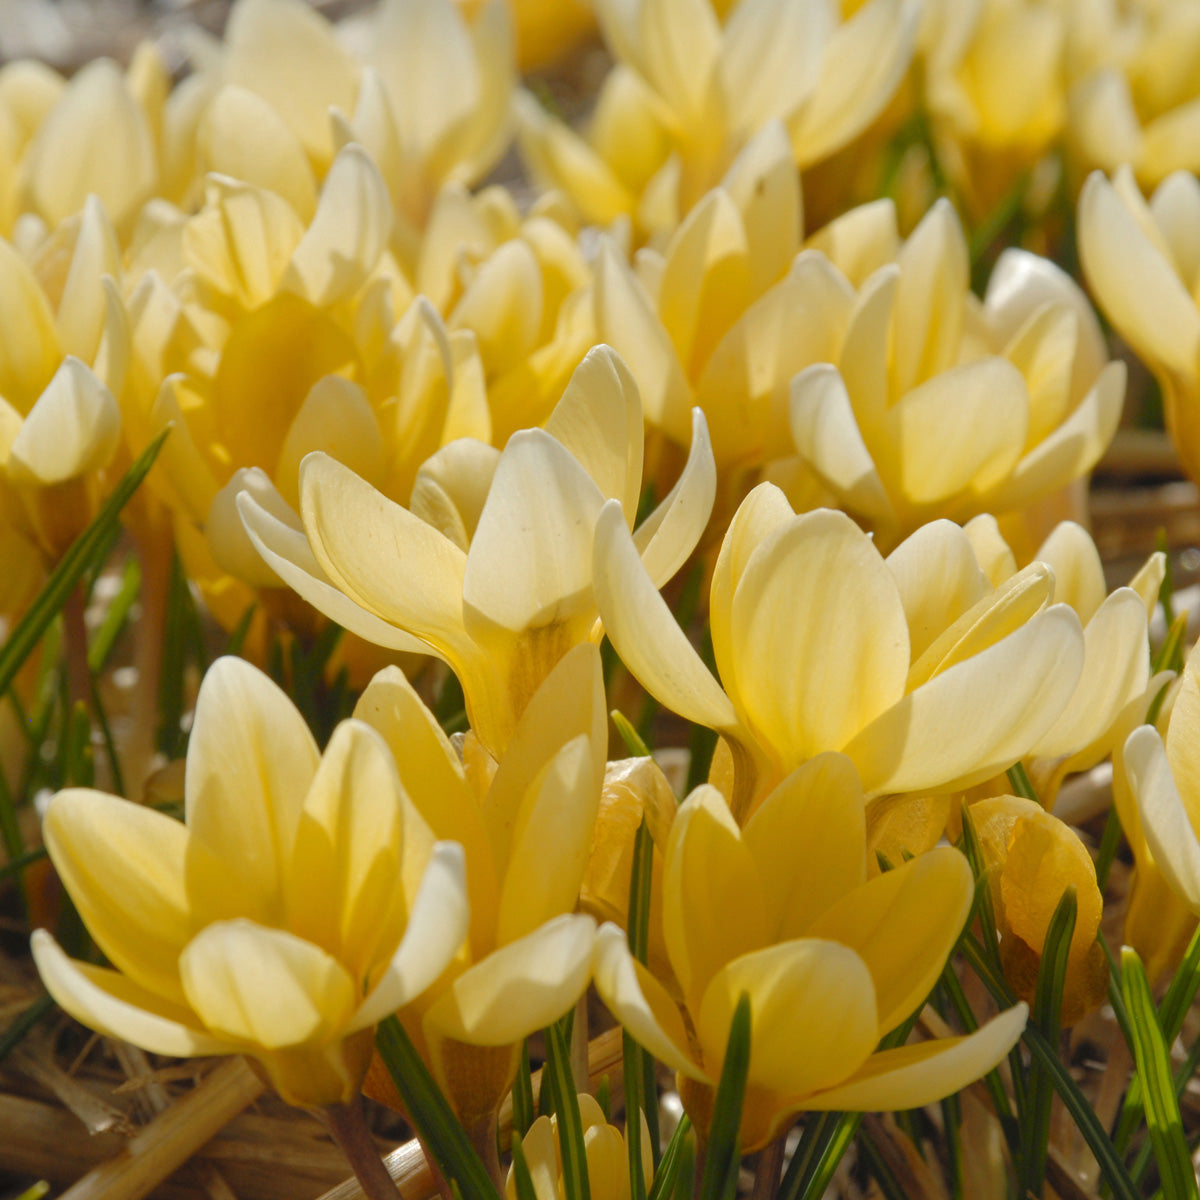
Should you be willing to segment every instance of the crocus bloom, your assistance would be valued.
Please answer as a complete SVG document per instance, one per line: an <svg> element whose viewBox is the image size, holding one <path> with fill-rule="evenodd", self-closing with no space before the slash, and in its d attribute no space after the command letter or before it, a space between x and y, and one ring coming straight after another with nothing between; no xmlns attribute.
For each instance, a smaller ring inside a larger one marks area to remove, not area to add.
<svg viewBox="0 0 1200 1200"><path fill-rule="evenodd" d="M802 168L824 159L859 134L884 107L899 83L912 54L917 11L898 0L873 0L844 22L836 5L823 0L748 0L731 7L723 25L711 0L599 0L595 7L604 36L617 61L602 90L586 141L546 114L531 95L519 95L520 145L536 176L567 194L586 220L605 226L623 214L635 218L645 232L669 234L724 171L739 149L773 119L785 124L794 162Z"/></svg>
<svg viewBox="0 0 1200 1200"><path fill-rule="evenodd" d="M606 924L598 936L595 980L602 998L633 1037L678 1074L682 1099L700 1130L706 1132L735 1007L744 992L750 998L752 1035L741 1143L746 1152L766 1144L800 1110L872 1110L916 1107L956 1091L994 1065L1018 1039L1027 1011L1021 1004L970 1036L877 1051L879 1040L920 1006L941 973L971 907L974 880L963 856L945 846L867 881L863 798L852 766L841 754L819 756L782 781L741 830L720 793L705 784L682 803L668 842L663 875L663 927L672 975L659 979L631 956L624 930Z"/></svg>
<svg viewBox="0 0 1200 1200"><path fill-rule="evenodd" d="M620 1129L608 1123L596 1099L586 1092L578 1095L590 1194L596 1200L629 1200L630 1192L628 1154L624 1135ZM567 1200L563 1182L557 1115L537 1117L521 1140L521 1148L528 1166L537 1200ZM653 1162L648 1130L644 1114L639 1113L642 1129L641 1147L643 1178L649 1186L653 1176ZM516 1200L517 1194L514 1170L510 1168L506 1182L506 1200Z"/></svg>
<svg viewBox="0 0 1200 1200"><path fill-rule="evenodd" d="M250 536L270 567L315 607L368 641L405 650L423 649L448 661L461 682L472 728L494 757L499 757L530 697L567 649L601 636L593 590L592 537L605 497L614 497L625 531L634 522L641 486L643 446L642 410L636 386L623 362L607 347L597 347L584 359L543 429L521 430L502 451L465 438L448 446L422 467L409 509L392 502L353 472L322 453L306 457L300 471L301 534L245 493L239 503ZM715 471L702 415L696 413L690 457L676 485L635 533L638 557L656 588L670 578L693 550L711 511Z"/></svg>
<svg viewBox="0 0 1200 1200"><path fill-rule="evenodd" d="M900 244L890 203L868 205L831 224L814 241L844 274L843 331L829 363L808 367L792 385L791 427L799 455L843 507L872 529L886 548L936 516L962 521L983 512L1014 516L1086 474L1109 445L1123 406L1125 368L1108 360L1098 324L1079 288L1055 265L1026 251L1007 250L996 265L982 306L970 294L968 246L960 223L948 201L937 203L907 240Z"/></svg>
<svg viewBox="0 0 1200 1200"><path fill-rule="evenodd" d="M1064 604L1052 604L1053 572L1035 563L995 590L987 582L961 529L938 521L885 561L870 538L842 513L824 510L797 516L777 487L762 483L745 499L729 526L714 568L708 611L719 684L700 659L647 576L615 506L608 506L597 523L595 576L599 606L607 633L630 672L670 710L721 732L732 759L731 798L740 821L769 786L823 750L841 750L854 761L868 794L951 791L988 778L1021 757L1056 722L1074 691L1083 665L1084 644L1077 615ZM952 590L942 586L947 574L957 580Z"/></svg>
<svg viewBox="0 0 1200 1200"><path fill-rule="evenodd" d="M533 697L498 764L468 734L461 758L398 668L389 668L375 677L359 701L355 714L380 731L394 751L405 791L435 836L463 844L472 917L464 950L441 982L399 1014L468 1129L487 1128L512 1081L524 1038L562 1016L580 997L590 978L595 923L591 917L573 915L591 841L607 749L607 718L598 649L584 644L567 653ZM390 1082L373 1068L384 1098L391 1098Z"/></svg>
<svg viewBox="0 0 1200 1200"><path fill-rule="evenodd" d="M989 798L971 806L971 817L979 837L1000 939L999 952L1006 976L1018 997L1033 1002L1044 943L1051 918L1066 888L1074 887L1076 896L1076 920L1068 952L1061 1015L1062 1026L1072 1026L1107 997L1109 974L1107 956L1096 941L1103 905L1091 856L1073 829L1034 802L1009 795Z"/></svg>
<svg viewBox="0 0 1200 1200"><path fill-rule="evenodd" d="M346 1103L357 1094L371 1050L374 1024L430 987L458 953L469 924L462 848L435 840L406 797L388 748L377 732L358 720L343 722L321 756L297 709L268 678L240 659L224 658L213 665L201 686L187 758L184 824L149 808L83 788L60 792L51 802L43 827L50 856L90 931L114 968L69 960L46 930L33 934L33 952L46 986L63 1008L89 1026L157 1053L178 1056L241 1053L255 1057L285 1100L302 1106Z"/></svg>
<svg viewBox="0 0 1200 1200"><path fill-rule="evenodd" d="M1098 303L1123 338L1152 371L1162 387L1167 425L1186 469L1195 478L1200 478L1200 268L1190 242L1200 222L1200 184L1194 176L1181 172L1170 175L1157 189L1147 205L1130 170L1124 167L1110 183L1098 172L1089 177L1080 197L1078 219L1080 256L1086 277Z"/></svg>

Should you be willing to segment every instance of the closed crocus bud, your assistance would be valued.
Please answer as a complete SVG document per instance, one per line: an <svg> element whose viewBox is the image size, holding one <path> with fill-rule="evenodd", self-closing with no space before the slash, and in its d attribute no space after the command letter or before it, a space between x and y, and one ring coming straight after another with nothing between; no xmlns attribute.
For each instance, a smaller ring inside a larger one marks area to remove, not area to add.
<svg viewBox="0 0 1200 1200"><path fill-rule="evenodd" d="M595 921L574 913L591 843L607 749L607 719L598 649L583 644L566 655L535 694L498 763L469 734L461 757L398 668L389 668L372 680L355 709L356 716L378 730L393 748L406 794L437 838L452 838L465 848L472 920L464 952L439 986L398 1014L469 1130L487 1130L511 1084L524 1038L556 1020L579 999L590 979ZM382 1069L372 1069L372 1088L394 1103L396 1097Z"/></svg>
<svg viewBox="0 0 1200 1200"><path fill-rule="evenodd" d="M852 764L842 755L827 753L785 778L741 830L720 793L706 784L683 802L670 834L663 870L663 930L671 971L661 978L631 957L625 932L606 924L597 942L596 985L605 1002L633 1037L678 1074L681 1096L699 1131L706 1134L735 1007L743 993L750 998L752 1038L740 1143L747 1152L768 1143L800 1110L873 1110L916 1107L957 1090L999 1061L1024 1029L1026 1010L1021 1004L970 1035L877 1052L878 1041L922 1003L945 965L972 904L971 871L959 852L944 846L867 881L863 797Z"/></svg>
<svg viewBox="0 0 1200 1200"><path fill-rule="evenodd" d="M512 437L502 452L466 437L447 446L421 468L408 509L392 502L364 480L322 453L306 457L300 472L300 511L305 541L245 494L239 502L247 530L269 566L315 607L369 641L388 646L421 647L448 662L461 682L472 729L493 756L501 756L529 699L559 660L580 642L600 640L593 576L592 543L597 518L611 496L627 534L634 521L642 485L643 425L639 392L621 358L604 345L592 350L577 369L544 428L523 430ZM690 456L676 484L636 531L637 556L656 589L672 577L694 548L709 518L714 490L713 462L703 416L694 414Z"/></svg>
<svg viewBox="0 0 1200 1200"><path fill-rule="evenodd" d="M1079 198L1078 237L1083 271L1099 306L1125 341L1152 371L1162 387L1167 426L1187 472L1200 479L1200 310L1196 307L1200 272L1190 244L1200 220L1200 182L1191 174L1173 173L1158 187L1148 204L1143 198L1131 171L1122 167L1110 183L1099 171L1090 175Z"/></svg>
<svg viewBox="0 0 1200 1200"><path fill-rule="evenodd" d="M1033 1003L1042 951L1051 919L1067 887L1075 889L1076 920L1068 952L1061 1013L1061 1024L1069 1027L1098 1006L1107 995L1109 973L1107 958L1096 940L1102 913L1102 902L1091 857L1075 831L1034 802L1009 795L986 799L971 806L971 817L979 837L1000 936L1000 955L1005 974L1018 997Z"/></svg>
<svg viewBox="0 0 1200 1200"><path fill-rule="evenodd" d="M836 7L793 0L751 0L731 8L725 21L710 0L639 0L631 4L603 0L594 5L603 35L616 60L589 138L580 138L543 112L532 97L523 96L519 108L521 146L536 175L566 193L588 220L606 224L622 213L634 218L646 233L669 234L719 179L735 153L773 120L784 125L793 163L802 168L821 161L860 134L881 111L898 86L912 55L917 11L900 0L874 0L843 21ZM678 37L687 36L682 53Z"/></svg>
<svg viewBox="0 0 1200 1200"><path fill-rule="evenodd" d="M463 849L435 839L408 800L384 738L360 720L341 723L321 756L297 709L267 677L240 659L224 658L212 666L201 687L188 751L185 781L185 822L104 793L73 789L57 794L45 817L45 836L52 860L111 969L69 959L46 930L33 935L33 953L47 988L64 1009L88 1026L156 1053L178 1056L241 1053L255 1058L285 1101L307 1107L346 1103L356 1096L370 1055L374 1025L433 985L458 953L469 926Z"/></svg>
<svg viewBox="0 0 1200 1200"><path fill-rule="evenodd" d="M1081 675L1084 647L1079 618L1066 604L1053 604L1053 574L1035 563L998 589L990 586L962 529L939 521L885 561L872 541L845 514L824 510L797 516L777 487L764 483L749 494L729 526L714 568L709 611L718 681L699 658L643 569L614 505L602 512L595 541L597 594L605 629L626 666L668 709L722 733L732 760L731 800L741 822L770 787L806 760L827 750L841 750L855 762L867 793L947 792L988 778L1021 757L1063 712Z"/></svg>
<svg viewBox="0 0 1200 1200"><path fill-rule="evenodd" d="M1098 324L1077 286L1054 264L1022 251L1008 251L998 262L981 309L970 292L967 240L952 207L944 200L933 207L907 241L898 243L891 204L874 204L837 221L816 240L850 279L860 275L837 347L829 363L808 367L791 383L791 430L800 458L826 488L888 547L937 516L963 521L983 512L1018 515L1086 475L1108 446L1124 405L1124 365L1107 361Z"/></svg>
<svg viewBox="0 0 1200 1200"><path fill-rule="evenodd" d="M594 1096L584 1093L578 1095L590 1195L597 1200L630 1200L628 1149L625 1138L620 1129L609 1123ZM527 1164L537 1200L567 1200L563 1179L557 1115L537 1117L521 1140L521 1149ZM642 1176L648 1187L653 1177L653 1158L644 1113L638 1112L643 1134L639 1143L642 1159ZM514 1169L510 1168L506 1181L506 1200L517 1200L517 1188Z"/></svg>

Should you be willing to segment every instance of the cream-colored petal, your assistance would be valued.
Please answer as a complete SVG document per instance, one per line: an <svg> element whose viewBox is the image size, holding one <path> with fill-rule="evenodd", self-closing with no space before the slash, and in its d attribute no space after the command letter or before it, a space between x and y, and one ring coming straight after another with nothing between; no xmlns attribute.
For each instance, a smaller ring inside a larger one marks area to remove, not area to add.
<svg viewBox="0 0 1200 1200"><path fill-rule="evenodd" d="M1200 276L1200 181L1188 171L1180 171L1172 174L1159 185L1149 203L1150 210L1171 252L1173 264L1185 286L1191 291Z"/></svg>
<svg viewBox="0 0 1200 1200"><path fill-rule="evenodd" d="M592 917L565 914L550 921L532 933L495 951L460 974L429 1010L425 1020L438 1034L474 1045L507 1046L559 1019L582 995L590 979L596 928Z"/></svg>
<svg viewBox="0 0 1200 1200"><path fill-rule="evenodd" d="M355 1004L355 984L344 968L323 950L283 929L267 928L243 918L212 923L194 938L180 957L180 968L188 1001L205 1025L220 1036L270 1050L279 1049L345 1032Z"/></svg>
<svg viewBox="0 0 1200 1200"><path fill-rule="evenodd" d="M1015 574L1017 570L1015 556L1001 534L996 518L989 514L983 514L968 521L963 527L978 561L989 581L996 587Z"/></svg>
<svg viewBox="0 0 1200 1200"><path fill-rule="evenodd" d="M15 480L44 486L62 483L100 469L108 464L116 450L121 434L121 412L111 393L90 369L76 358L67 357L31 410L9 448L7 470Z"/></svg>
<svg viewBox="0 0 1200 1200"><path fill-rule="evenodd" d="M281 580L259 553L247 533L238 509L238 496L244 492L262 509L278 522L298 532L299 518L280 494L265 471L256 468L238 468L214 498L204 523L204 533L214 561L220 569L253 587L280 587Z"/></svg>
<svg viewBox="0 0 1200 1200"><path fill-rule="evenodd" d="M189 880L189 894L206 917L245 915L276 923L283 919L283 880L300 812L320 760L317 747L301 715L282 690L262 672L239 658L225 657L212 664L201 685L188 749L185 782L186 821L192 840L206 848L221 863L222 879Z"/></svg>
<svg viewBox="0 0 1200 1200"><path fill-rule="evenodd" d="M1190 378L1195 374L1200 344L1200 312L1173 267L1149 241L1138 222L1109 183L1098 171L1089 177L1081 194L1078 212L1078 237L1081 260L1093 293L1121 334L1150 362Z"/></svg>
<svg viewBox="0 0 1200 1200"><path fill-rule="evenodd" d="M606 345L593 347L573 373L562 397L543 427L568 449L596 484L603 496L620 500L628 526L632 526L637 510L641 486L644 434L640 395L637 384L620 355Z"/></svg>
<svg viewBox="0 0 1200 1200"><path fill-rule="evenodd" d="M304 533L261 506L251 493L238 493L237 506L248 537L269 568L313 607L369 643L408 653L439 653L433 647L382 619L359 604L333 585L313 555Z"/></svg>
<svg viewBox="0 0 1200 1200"><path fill-rule="evenodd" d="M857 424L848 393L836 366L825 363L809 367L796 376L791 385L790 421L792 435L798 452L846 507L884 525L895 519L892 506Z"/></svg>
<svg viewBox="0 0 1200 1200"><path fill-rule="evenodd" d="M1060 717L1032 748L1031 753L1040 757L1054 757L1075 753L1101 737L1112 727L1127 704L1145 690L1150 676L1150 660L1144 601L1130 588L1120 588L1108 597L1084 628L1085 654L1083 671L1070 702Z"/></svg>
<svg viewBox="0 0 1200 1200"><path fill-rule="evenodd" d="M632 1037L662 1063L693 1078L704 1081L708 1078L689 1053L689 1038L678 1010L661 983L633 958L629 950L626 932L611 922L602 926L596 938L594 977L596 988L604 1002Z"/></svg>
<svg viewBox="0 0 1200 1200"><path fill-rule="evenodd" d="M496 936L499 944L505 945L533 932L547 921L575 908L588 859L600 794L591 745L584 734L563 745L541 774L535 790L531 789L517 817L500 894Z"/></svg>
<svg viewBox="0 0 1200 1200"><path fill-rule="evenodd" d="M921 1107L960 1090L998 1064L1019 1039L1028 1020L1028 1005L1021 1003L999 1015L968 1037L943 1039L882 1051L870 1057L851 1080L817 1095L805 1097L800 1107L820 1111L886 1111Z"/></svg>
<svg viewBox="0 0 1200 1200"><path fill-rule="evenodd" d="M1144 834L1155 862L1175 894L1194 912L1200 912L1200 846L1192 816L1194 797L1189 793L1181 793L1172 773L1160 735L1152 726L1143 725L1133 731L1125 743L1124 760L1131 789L1136 800Z"/></svg>
<svg viewBox="0 0 1200 1200"><path fill-rule="evenodd" d="M59 367L61 355L54 317L45 294L24 259L6 240L0 239L0 394L23 415L27 413Z"/></svg>
<svg viewBox="0 0 1200 1200"><path fill-rule="evenodd" d="M646 572L656 587L662 587L688 559L706 529L715 499L717 475L710 438L702 409L696 408L693 412L692 440L684 468L670 492L633 533L633 541L639 552Z"/></svg>
<svg viewBox="0 0 1200 1200"><path fill-rule="evenodd" d="M386 249L392 223L392 205L384 180L366 152L352 143L340 151L324 182L315 217L294 252L281 284L322 308L350 296L364 284Z"/></svg>
<svg viewBox="0 0 1200 1200"><path fill-rule="evenodd" d="M352 1030L374 1024L420 995L442 974L456 955L467 933L470 920L466 878L466 860L461 846L451 842L439 842L434 847L411 910L403 937L380 979L359 1007L349 1024Z"/></svg>
<svg viewBox="0 0 1200 1200"><path fill-rule="evenodd" d="M105 275L121 278L121 251L103 206L95 196L89 196L80 215L78 230L57 310L57 326L63 352L95 365L95 357L109 317L107 294L102 282Z"/></svg>
<svg viewBox="0 0 1200 1200"><path fill-rule="evenodd" d="M1058 716L1073 693L1083 666L1083 639L1077 616L1066 605L1056 605L1039 613L1009 636L930 679L862 730L844 750L856 763L867 794L944 788L986 778L1015 763Z"/></svg>
<svg viewBox="0 0 1200 1200"><path fill-rule="evenodd" d="M1036 552L1035 560L1047 563L1054 571L1056 601L1070 604L1086 625L1104 602L1107 592L1103 568L1096 545L1086 530L1076 522L1065 521L1058 524Z"/></svg>
<svg viewBox="0 0 1200 1200"><path fill-rule="evenodd" d="M610 241L604 241L597 261L594 293L596 327L599 338L611 345L625 360L638 383L647 420L682 444L690 431L691 391L672 342L644 288Z"/></svg>
<svg viewBox="0 0 1200 1200"><path fill-rule="evenodd" d="M867 868L865 852L865 814L861 786L852 763L843 755L827 752L808 761L779 784L757 808L744 829L743 838L757 869L767 908L769 938L784 941L806 936L813 921L828 907L865 882Z"/></svg>
<svg viewBox="0 0 1200 1200"><path fill-rule="evenodd" d="M188 834L182 824L166 815L101 792L69 788L55 795L44 817L43 836L59 876L97 944L113 964L135 982L161 996L183 1003L176 960L195 928L196 919L185 888L184 867Z"/></svg>
<svg viewBox="0 0 1200 1200"><path fill-rule="evenodd" d="M269 189L287 202L302 222L311 218L317 204L317 188L310 163L301 144L289 127L283 115L253 91L241 86L225 85L206 107L196 132L196 152L199 170L215 172L258 188Z"/></svg>
<svg viewBox="0 0 1200 1200"><path fill-rule="evenodd" d="M338 724L323 754L299 815L284 880L287 928L334 956L356 980L366 980L379 955L391 953L390 939L399 933L388 926L398 882L403 832L399 774L385 741L372 727L352 719Z"/></svg>
<svg viewBox="0 0 1200 1200"><path fill-rule="evenodd" d="M736 728L739 719L730 701L689 642L647 574L617 502L608 501L596 522L594 581L596 603L608 635L626 667L662 703L686 719L718 729Z"/></svg>
<svg viewBox="0 0 1200 1200"><path fill-rule="evenodd" d="M1185 799L1200 795L1200 652L1194 647L1189 654L1172 700L1166 736L1167 755L1172 773Z"/></svg>
<svg viewBox="0 0 1200 1200"><path fill-rule="evenodd" d="M901 245L895 203L891 198L885 198L863 204L832 220L809 238L807 246L828 258L853 289L861 289L870 276L879 268L895 262Z"/></svg>
<svg viewBox="0 0 1200 1200"><path fill-rule="evenodd" d="M798 4L785 0L747 0L733 9L724 28L719 67L721 80L740 131L758 130L774 118L789 118L807 101L817 84L826 47L837 21L832 7L820 4Z"/></svg>
<svg viewBox="0 0 1200 1200"><path fill-rule="evenodd" d="M822 56L820 80L810 102L802 110L799 121L792 122L792 139L798 165L807 166L823 160L859 134L881 112L897 88L911 60L918 26L918 10L897 0L870 0L857 14L834 30Z"/></svg>
<svg viewBox="0 0 1200 1200"><path fill-rule="evenodd" d="M181 1006L170 1004L154 993L146 991L115 971L70 959L46 930L39 929L32 934L31 947L42 980L58 1004L69 1014L90 1027L154 1053L177 1057L233 1053L239 1048L198 1028L195 1015Z"/></svg>
<svg viewBox="0 0 1200 1200"><path fill-rule="evenodd" d="M418 470L409 506L412 513L442 533L466 554L474 536L502 452L498 448L475 439L463 437L452 441L423 462Z"/></svg>
<svg viewBox="0 0 1200 1200"><path fill-rule="evenodd" d="M461 298L447 319L450 329L469 329L477 335L481 354L491 376L498 376L520 364L537 347L542 326L545 302L542 273L531 247L523 239L515 238L504 243L484 261L466 287Z"/></svg>
<svg viewBox="0 0 1200 1200"><path fill-rule="evenodd" d="M973 876L964 855L949 847L939 847L881 874L844 897L814 921L808 936L836 941L853 948L869 968L875 989L880 1033L889 1031L912 1013L934 987L961 933L974 897Z"/></svg>
<svg viewBox="0 0 1200 1200"><path fill-rule="evenodd" d="M950 521L940 520L925 524L898 546L887 558L887 564L895 579L908 622L912 659L914 664L939 635L991 592L990 584L977 559L968 534Z"/></svg>
<svg viewBox="0 0 1200 1200"><path fill-rule="evenodd" d="M706 992L696 1022L706 1067L714 1077L720 1072L734 1012L743 992L749 997L751 1008L751 1049L748 1083L781 1097L807 1093L841 1081L871 1054L879 1039L875 993L868 967L852 949L834 942L807 938L770 946L732 961L715 977Z"/></svg>
<svg viewBox="0 0 1200 1200"><path fill-rule="evenodd" d="M909 652L907 624L894 579L869 538L844 514L825 510L795 518L765 539L753 553L734 593L731 616L732 653L740 699L749 720L784 763L792 767L822 751L839 749L903 695Z"/></svg>
<svg viewBox="0 0 1200 1200"><path fill-rule="evenodd" d="M479 622L513 634L576 619L595 610L592 594L592 534L604 499L592 478L560 443L543 430L525 430L513 435L502 454L468 554L462 586L462 605L468 629Z"/></svg>
<svg viewBox="0 0 1200 1200"><path fill-rule="evenodd" d="M325 454L315 453L305 458L301 471L301 515L313 554L333 584L371 613L444 651L452 648L458 654L467 648L462 623L462 595L466 556L448 540Z"/></svg>
<svg viewBox="0 0 1200 1200"><path fill-rule="evenodd" d="M643 0L636 15L641 53L638 66L650 84L685 125L697 121L705 112L709 96L710 81L720 49L721 31L709 0Z"/></svg>

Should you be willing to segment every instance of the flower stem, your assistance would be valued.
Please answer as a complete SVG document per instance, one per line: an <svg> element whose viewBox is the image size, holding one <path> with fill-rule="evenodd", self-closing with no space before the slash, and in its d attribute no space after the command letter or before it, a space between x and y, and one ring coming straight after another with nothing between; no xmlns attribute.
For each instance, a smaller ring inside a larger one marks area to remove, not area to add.
<svg viewBox="0 0 1200 1200"><path fill-rule="evenodd" d="M357 1097L349 1103L326 1106L323 1110L324 1118L332 1136L351 1166L365 1196L370 1200L400 1200L400 1193L383 1162L367 1127L361 1097Z"/></svg>

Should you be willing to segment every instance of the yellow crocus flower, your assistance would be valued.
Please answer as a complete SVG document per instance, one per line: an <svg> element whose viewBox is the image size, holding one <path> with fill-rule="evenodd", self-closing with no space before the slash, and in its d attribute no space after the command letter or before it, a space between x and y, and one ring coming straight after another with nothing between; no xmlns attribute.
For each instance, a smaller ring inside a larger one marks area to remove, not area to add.
<svg viewBox="0 0 1200 1200"><path fill-rule="evenodd" d="M175 1056L241 1053L255 1058L285 1101L308 1106L346 1103L357 1095L372 1047L373 1025L435 983L458 953L469 924L462 847L435 841L409 801L384 739L361 720L340 724L323 756L291 701L266 676L240 659L224 658L210 669L199 691L185 774L185 823L117 797L82 789L59 792L49 805L43 830L51 858L90 931L113 967L100 967L68 958L46 930L34 932L32 949L43 980L61 1007L89 1026L157 1053Z"/></svg>
<svg viewBox="0 0 1200 1200"><path fill-rule="evenodd" d="M1074 887L1076 895L1076 920L1068 952L1061 1015L1063 1027L1075 1024L1107 998L1109 974L1107 958L1097 940L1103 905L1091 856L1074 830L1034 802L1009 795L985 799L971 806L971 817L979 837L1000 938L999 954L1007 978L1018 996L1032 1004L1036 989L1039 966L1050 920L1066 888Z"/></svg>
<svg viewBox="0 0 1200 1200"><path fill-rule="evenodd" d="M498 763L469 734L461 757L400 670L390 667L375 677L360 699L354 714L377 729L393 749L405 792L435 836L462 843L472 911L465 950L439 984L399 1014L468 1129L489 1125L512 1081L523 1039L563 1015L584 991L590 977L595 921L574 913L592 836L607 750L607 718L598 649L586 644L567 653L532 699ZM391 1096L389 1084L373 1070L385 1096Z"/></svg>
<svg viewBox="0 0 1200 1200"><path fill-rule="evenodd" d="M968 247L962 227L949 202L940 201L901 244L890 201L864 206L828 226L813 240L844 276L842 286L852 296L830 361L804 370L792 383L791 428L800 457L843 507L857 516L889 547L925 522L940 516L962 521L984 511L1014 519L1087 473L1108 446L1119 419L1124 399L1125 368L1108 360L1099 326L1079 288L1053 263L1022 250L1007 250L996 264L982 305L970 293Z"/></svg>
<svg viewBox="0 0 1200 1200"><path fill-rule="evenodd" d="M518 95L519 140L535 176L566 193L586 220L606 226L622 215L634 218L645 233L669 234L722 174L745 143L774 119L784 123L794 163L802 168L821 161L863 131L890 99L911 59L917 10L899 0L873 0L845 21L832 5L801 0L746 0L730 7L724 23L711 0L597 0L595 14L617 63L603 86L586 140L546 114L531 95Z"/></svg>
<svg viewBox="0 0 1200 1200"><path fill-rule="evenodd" d="M1162 182L1148 203L1143 199L1130 168L1121 168L1110 183L1099 171L1089 176L1079 200L1078 233L1080 256L1087 281L1098 303L1122 337L1157 377L1163 393L1167 426L1187 472L1200 479L1200 267L1190 244L1200 220L1200 182L1192 175L1177 171Z"/></svg>
<svg viewBox="0 0 1200 1200"><path fill-rule="evenodd" d="M625 1137L620 1129L609 1123L595 1098L582 1092L578 1097L588 1175L589 1194L597 1200L630 1200L628 1152ZM557 1115L537 1117L521 1140L521 1149L528 1165L537 1200L566 1200L563 1180ZM638 1113L642 1128L641 1149L643 1179L649 1185L653 1177L653 1158L644 1114ZM516 1200L517 1193L514 1169L510 1168L506 1181L506 1200Z"/></svg>
<svg viewBox="0 0 1200 1200"><path fill-rule="evenodd" d="M599 639L592 561L592 533L606 497L613 497L627 532L636 515L642 479L643 423L638 389L620 358L607 346L589 351L543 428L515 433L503 451L466 438L448 445L421 468L408 509L394 503L353 472L322 453L309 455L300 468L301 535L248 493L238 500L247 532L269 566L315 607L370 642L436 654L450 664L461 682L472 728L493 756L501 755L528 700L561 657L579 642ZM714 489L713 463L703 416L695 414L690 457L674 488L635 532L637 556L657 588L670 578L691 553L709 517Z"/></svg>
<svg viewBox="0 0 1200 1200"><path fill-rule="evenodd" d="M778 487L761 483L744 501L729 526L714 568L708 612L719 683L701 661L641 566L617 508L611 504L601 513L596 534L596 594L604 626L622 660L639 681L669 709L720 732L731 755L733 809L744 821L757 799L783 776L822 751L840 750L854 760L867 793L945 792L979 782L1011 765L1054 725L1074 693L1085 658L1079 618L1066 604L1052 604L1053 572L1036 563L992 589L961 529L937 521L887 559L847 515L825 509L797 516ZM942 587L948 574L956 586Z"/></svg>
<svg viewBox="0 0 1200 1200"><path fill-rule="evenodd" d="M972 906L971 871L960 853L945 846L867 881L863 797L852 765L844 756L826 753L786 777L741 830L719 791L705 784L683 802L671 831L663 872L663 928L672 976L659 979L631 956L625 932L610 923L597 936L595 981L602 998L632 1036L678 1074L682 1099L700 1130L706 1132L735 1007L743 992L750 998L753 1034L740 1144L748 1152L769 1142L801 1110L871 1110L918 1107L956 1091L997 1063L1021 1034L1027 1016L1022 1003L972 1035L877 1052L878 1041L922 1004L941 972Z"/></svg>

